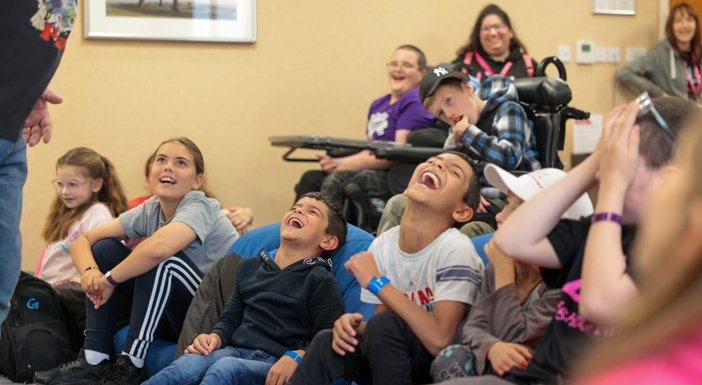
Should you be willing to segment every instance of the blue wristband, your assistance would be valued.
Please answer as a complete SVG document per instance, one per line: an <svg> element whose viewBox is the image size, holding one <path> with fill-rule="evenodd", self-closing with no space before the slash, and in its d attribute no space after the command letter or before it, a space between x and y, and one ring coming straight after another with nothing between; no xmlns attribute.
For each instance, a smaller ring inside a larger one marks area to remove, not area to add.
<svg viewBox="0 0 702 385"><path fill-rule="evenodd" d="M390 283L390 281L387 277L383 276L378 277L374 276L370 280L367 286L367 290L368 290L373 294L377 296L383 287Z"/></svg>
<svg viewBox="0 0 702 385"><path fill-rule="evenodd" d="M301 363L302 359L302 357L294 351L287 351L283 354L293 359L297 364Z"/></svg>

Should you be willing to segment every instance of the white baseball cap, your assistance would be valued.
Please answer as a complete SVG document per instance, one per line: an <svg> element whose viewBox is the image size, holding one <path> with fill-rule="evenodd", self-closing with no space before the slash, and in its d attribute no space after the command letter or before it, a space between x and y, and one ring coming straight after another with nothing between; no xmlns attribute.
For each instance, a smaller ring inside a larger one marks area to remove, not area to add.
<svg viewBox="0 0 702 385"><path fill-rule="evenodd" d="M490 184L505 194L512 193L523 201L527 200L546 187L554 183L566 175L564 171L554 168L547 168L541 169L516 177L509 172L493 164L488 164L484 170L484 175ZM591 215L593 212L593 205L586 192L576 200L566 211L561 217L565 219L579 219L582 217Z"/></svg>

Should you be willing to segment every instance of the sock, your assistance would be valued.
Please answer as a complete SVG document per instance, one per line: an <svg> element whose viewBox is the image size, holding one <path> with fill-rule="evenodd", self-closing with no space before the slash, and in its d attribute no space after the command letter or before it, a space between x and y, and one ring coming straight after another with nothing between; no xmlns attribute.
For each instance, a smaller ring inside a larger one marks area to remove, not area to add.
<svg viewBox="0 0 702 385"><path fill-rule="evenodd" d="M85 349L84 352L86 361L91 365L96 365L102 362L103 361L108 360L109 362L109 355L101 352Z"/></svg>
<svg viewBox="0 0 702 385"><path fill-rule="evenodd" d="M143 368L144 366L144 359L141 359L131 355L123 351L120 353L129 357L133 365L138 368Z"/></svg>

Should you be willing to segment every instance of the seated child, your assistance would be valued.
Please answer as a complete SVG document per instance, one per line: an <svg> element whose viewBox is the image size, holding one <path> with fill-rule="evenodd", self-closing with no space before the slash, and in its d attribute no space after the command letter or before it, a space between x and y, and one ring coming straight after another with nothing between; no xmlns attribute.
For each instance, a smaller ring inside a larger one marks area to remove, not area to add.
<svg viewBox="0 0 702 385"><path fill-rule="evenodd" d="M434 119L420 104L417 87L426 70L426 59L424 53L416 46L405 44L395 49L387 65L387 75L389 83L389 93L382 96L372 102L367 115L366 138L369 140L401 143L406 143L410 133L416 130L434 126ZM348 183L357 183L368 196L387 199L390 195L387 179L388 170L394 163L377 157L369 151L365 150L348 156L331 158L328 154L318 156L321 170L311 170L306 172L295 187L296 198L309 191L321 191L332 201L341 201L343 187Z"/></svg>
<svg viewBox="0 0 702 385"><path fill-rule="evenodd" d="M341 295L331 270L331 255L345 243L346 224L338 208L320 193L309 193L302 196L284 216L281 225L281 247L268 253L263 252L256 258L242 260L239 266L235 287L218 322L209 333L198 335L183 355L144 384L167 385L240 383L255 384L281 384L287 381L299 362L313 336L320 330L331 327L342 311Z"/></svg>
<svg viewBox="0 0 702 385"><path fill-rule="evenodd" d="M156 149L149 179L154 196L141 205L122 214L117 218L82 234L72 243L71 254L75 266L81 274L81 285L90 302L86 300L87 324L83 351L75 362L36 375L53 385L100 382L105 385L138 384L145 378L144 361L155 334L168 339L177 339L189 304L204 274L217 258L221 258L238 236L234 228L221 211L218 203L197 190L204 182L204 158L198 147L189 139L182 137L165 141ZM121 352L112 364L113 337L117 308L122 300L131 304L131 316L127 338ZM122 243L121 238L147 238L132 250Z"/></svg>
<svg viewBox="0 0 702 385"><path fill-rule="evenodd" d="M699 363L702 358L702 303L699 299L702 285L702 208L702 190L698 179L702 169L702 118L697 111L680 139L680 152L674 163L679 171L671 174L646 207L638 240L635 264L641 294L617 322L618 334L613 338L601 341L583 356L584 360L576 374L582 377L577 381L578 385L658 384L673 385L698 385L702 376Z"/></svg>
<svg viewBox="0 0 702 385"><path fill-rule="evenodd" d="M452 345L442 350L432 364L432 376L435 383L453 378L487 374L492 372L502 375L514 366L525 366L531 357L531 350L538 344L554 312L560 296L560 289L548 288L543 282L538 266L515 261L502 254L488 243L486 247L486 253L491 263L487 265L478 297L463 328L463 345ZM495 165L488 164L485 169L485 175L489 183L497 188L508 197L506 207L496 215L498 227L524 202L547 186L567 175L562 170L551 168L542 169L517 177ZM592 203L585 193L561 217L576 220L592 214Z"/></svg>
<svg viewBox="0 0 702 385"><path fill-rule="evenodd" d="M453 227L454 222L469 220L478 202L479 182L474 169L464 154L453 152L445 152L417 166L407 189L408 203L400 225L376 238L367 251L355 255L344 265L363 288L361 298L364 302L376 304L375 313L366 324L359 313L344 314L336 321L333 329L320 332L315 337L303 360L287 384L329 384L332 379L342 377L362 383L391 384L430 383L429 367L434 356L454 339L459 324L475 299L484 267L469 239Z"/></svg>
<svg viewBox="0 0 702 385"><path fill-rule="evenodd" d="M74 240L87 231L111 220L127 210L127 201L112 164L108 159L89 148L79 147L70 150L58 159L56 165L56 178L52 182L57 194L43 228L42 237L46 242L34 275L52 284L59 296L63 310L69 320L68 325L73 345L77 349L82 343L86 315L85 304L85 294L80 286L80 274L73 263L69 250ZM121 321L128 319L128 312L120 311Z"/></svg>
<svg viewBox="0 0 702 385"><path fill-rule="evenodd" d="M80 274L72 262L69 249L74 240L84 232L113 219L127 209L127 201L112 164L109 160L91 149L83 147L71 149L58 159L56 165L56 178L51 182L57 192L42 232L42 237L46 243L35 272L36 276L48 282L56 288L74 281L77 285L80 281Z"/></svg>
<svg viewBox="0 0 702 385"><path fill-rule="evenodd" d="M637 294L631 263L631 248L636 235L636 227L651 195L656 193L665 176L675 169L670 164L676 149L677 132L697 107L687 100L669 97L656 99L651 104L642 104L640 109L636 103L616 108L609 114L595 152L560 180L522 204L496 232L493 246L516 260L541 266L542 277L548 286L562 289L562 294L555 313L541 341L535 350L527 367L513 367L503 378L488 376L451 380L451 384L550 384L568 382L571 366L578 360L591 342L610 337L616 332L611 325ZM579 197L597 183L599 184L597 204L593 216L578 220L559 219L563 212Z"/></svg>
<svg viewBox="0 0 702 385"><path fill-rule="evenodd" d="M488 161L508 171L531 171L541 168L537 155L535 138L532 132L532 125L524 110L517 101L516 89L509 79L498 76L491 77L479 87L469 83L466 75L453 69L450 65L440 65L428 71L422 79L419 92L422 103L431 114L452 127L444 147L448 149L457 147L472 159L478 161L477 169L483 187L490 187L483 178L483 170ZM396 195L388 201L380 221L378 234L398 224L406 199L401 195ZM490 203L482 197L495 198L489 189L482 190L479 212L485 212ZM481 218L491 223L494 218Z"/></svg>

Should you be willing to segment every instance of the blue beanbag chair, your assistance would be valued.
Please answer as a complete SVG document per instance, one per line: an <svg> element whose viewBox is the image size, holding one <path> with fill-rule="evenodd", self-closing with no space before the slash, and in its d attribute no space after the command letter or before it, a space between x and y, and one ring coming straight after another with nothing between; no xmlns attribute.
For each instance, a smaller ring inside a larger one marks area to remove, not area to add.
<svg viewBox="0 0 702 385"><path fill-rule="evenodd" d="M472 238L470 238L478 254L486 266L490 262L484 250L484 246L493 238L494 233L483 234Z"/></svg>

